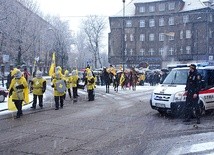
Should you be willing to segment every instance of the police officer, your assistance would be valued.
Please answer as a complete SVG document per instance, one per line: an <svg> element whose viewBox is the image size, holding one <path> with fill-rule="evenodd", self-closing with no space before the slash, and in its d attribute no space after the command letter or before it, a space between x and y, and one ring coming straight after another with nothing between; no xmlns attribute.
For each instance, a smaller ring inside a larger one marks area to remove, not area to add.
<svg viewBox="0 0 214 155"><path fill-rule="evenodd" d="M199 99L199 92L201 88L200 85L201 80L201 76L197 71L196 66L195 64L191 64L189 69L189 73L186 84L185 90L186 96L187 94L186 99L185 116L184 122L189 122L191 117L193 113L194 108L195 109L195 113L197 121L197 124L200 124L200 107L198 103Z"/></svg>

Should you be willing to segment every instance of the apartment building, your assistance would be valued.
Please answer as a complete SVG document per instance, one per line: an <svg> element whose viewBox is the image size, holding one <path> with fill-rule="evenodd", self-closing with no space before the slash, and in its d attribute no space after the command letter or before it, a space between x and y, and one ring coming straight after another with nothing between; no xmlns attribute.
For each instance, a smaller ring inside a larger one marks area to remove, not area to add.
<svg viewBox="0 0 214 155"><path fill-rule="evenodd" d="M119 13L114 16L109 17L110 31L108 40L109 44L108 49L108 55L109 63L115 65L137 66L141 63L148 63L151 69L159 69L164 67L168 64L177 63L206 62L213 63L214 49L214 37L213 33L214 29L214 6L213 0L133 0L132 2L126 5Z"/></svg>

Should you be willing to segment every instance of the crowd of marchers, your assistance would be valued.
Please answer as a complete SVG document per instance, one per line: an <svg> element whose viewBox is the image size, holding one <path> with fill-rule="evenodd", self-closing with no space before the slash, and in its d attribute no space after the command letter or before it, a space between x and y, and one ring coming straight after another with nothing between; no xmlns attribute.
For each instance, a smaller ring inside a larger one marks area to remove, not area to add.
<svg viewBox="0 0 214 155"><path fill-rule="evenodd" d="M145 72L139 73L133 68L127 70L117 69L111 65L107 68L103 68L102 72L99 76L94 73L88 65L83 74L83 79L84 84L82 85L79 84L80 78L78 75L78 71L75 67L70 73L67 69L63 72L60 66L55 67L53 74L51 76L51 86L53 89L53 94L55 105L55 110L58 110L64 106L64 101L67 94L74 103L77 102L78 96L78 88L84 89L86 86L88 95L88 101L94 101L95 97L95 92L94 90L99 80L101 85L105 85L106 89L106 93L109 93L109 86L113 85L115 91L119 91L118 90L119 85L121 89L128 89L136 90L136 85L141 85L143 86L146 81L151 85L155 85L161 82L165 78L165 74L160 74L160 72ZM37 99L38 101L38 105L42 110L43 106L43 96L46 90L47 83L45 78L42 75L42 71L38 70L34 72L32 77L25 67L23 72L18 68L10 68L10 72L7 78L7 88L9 92L8 109L11 110L17 110L16 118L20 118L23 114L22 107L24 103L29 104L29 93L32 92L33 96L33 101L31 107L33 110L37 108Z"/></svg>
<svg viewBox="0 0 214 155"><path fill-rule="evenodd" d="M111 65L107 68L104 67L103 70L100 74L96 75L96 78L98 82L98 84L107 86L106 87L106 93L109 93L109 86L112 84L114 88L115 91L118 91L118 87L121 86L121 89L129 89L136 90L136 87L137 85L144 86L145 82L150 84L152 86L156 85L163 82L163 81L166 77L168 73L168 71L155 71L157 70L152 71L148 71L140 72L134 68L125 69L119 68L121 69L117 69Z"/></svg>
<svg viewBox="0 0 214 155"><path fill-rule="evenodd" d="M36 109L37 103L38 98L38 104L41 109L43 108L43 96L46 90L47 83L45 78L42 76L42 72L38 70L31 79L30 73L27 70L27 68L25 68L23 73L19 68L10 67L10 72L7 78L7 88L9 92L8 107L9 110L17 110L16 118L20 118L23 114L22 108L23 104L29 104L29 93L32 92L33 96L32 109ZM78 69L73 69L70 75L69 70L65 70L63 74L60 66L55 67L55 72L51 76L51 86L53 89L53 94L55 105L55 110L60 110L58 109L63 107L67 92L69 96L73 101L73 102L77 102L78 92L78 87L84 88L85 87L87 88L88 96L88 101L94 101L94 97L95 79L96 79L91 70L90 67L87 67L84 74L85 74L84 79L85 82L83 86L80 86L79 84ZM73 93L71 96L71 88Z"/></svg>

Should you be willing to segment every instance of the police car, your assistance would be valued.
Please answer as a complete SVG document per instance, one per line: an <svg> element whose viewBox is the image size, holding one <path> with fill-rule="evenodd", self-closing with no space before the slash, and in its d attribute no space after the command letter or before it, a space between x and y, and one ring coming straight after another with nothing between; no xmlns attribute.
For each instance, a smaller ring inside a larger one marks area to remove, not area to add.
<svg viewBox="0 0 214 155"><path fill-rule="evenodd" d="M187 67L173 68L171 71L163 82L163 83L158 86L153 92L151 96L150 102L151 108L157 110L160 114L166 113L170 113L177 116L181 116L183 112L185 104L186 97L185 92L186 83L188 75L189 69L188 65L185 66ZM197 69L199 73L200 73L202 77L201 88L202 88L200 92L199 93L199 103L202 110L202 113L204 113L211 109L214 109L214 66L198 65L197 64Z"/></svg>

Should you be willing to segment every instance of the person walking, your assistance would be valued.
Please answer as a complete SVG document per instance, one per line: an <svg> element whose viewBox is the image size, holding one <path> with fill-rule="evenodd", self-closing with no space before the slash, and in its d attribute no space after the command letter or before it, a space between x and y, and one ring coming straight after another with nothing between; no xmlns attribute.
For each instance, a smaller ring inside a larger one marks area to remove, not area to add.
<svg viewBox="0 0 214 155"><path fill-rule="evenodd" d="M43 106L43 95L46 90L46 80L42 77L42 73L41 71L37 71L36 73L36 77L31 80L33 81L30 81L33 94L33 103L31 108L34 109L36 109L37 99L38 97L39 101L39 105L42 110Z"/></svg>
<svg viewBox="0 0 214 155"><path fill-rule="evenodd" d="M197 120L197 124L200 124L200 114L201 116L200 106L198 102L199 102L199 92L201 88L201 76L198 72L195 64L191 64L189 70L189 74L187 80L185 89L186 97L186 101L184 117L185 118L183 122L190 122L190 118L191 118L195 109L195 116Z"/></svg>
<svg viewBox="0 0 214 155"><path fill-rule="evenodd" d="M27 82L29 82L29 78L31 75L28 71L26 66L25 66L23 75L25 78Z"/></svg>
<svg viewBox="0 0 214 155"><path fill-rule="evenodd" d="M63 109L64 101L64 96L66 89L66 83L62 78L62 76L60 72L58 72L60 71L56 72L55 77L52 81L52 88L54 88L54 94L55 106L55 110L59 110L59 105L61 109L62 107Z"/></svg>
<svg viewBox="0 0 214 155"><path fill-rule="evenodd" d="M22 109L22 105L23 101L27 101L24 99L26 99L26 95L29 95L25 92L28 88L28 84L26 80L23 76L21 71L19 69L15 68L14 69L12 74L14 74L14 78L13 78L9 87L9 97L12 96L12 100L14 103L16 107L17 111L16 119L17 118L21 118L19 117L23 115Z"/></svg>
<svg viewBox="0 0 214 155"><path fill-rule="evenodd" d="M94 92L95 84L95 77L93 75L92 71L88 71L87 74L86 79L86 83L85 84L87 87L88 97L88 101L94 101L95 96Z"/></svg>
<svg viewBox="0 0 214 155"><path fill-rule="evenodd" d="M70 98L71 99L72 98L71 91L71 84L72 80L71 82L72 79L70 75L69 76L69 71L67 70L65 70L64 75L64 79L66 82L66 89L67 89L64 96L64 99L66 99L66 96L67 90Z"/></svg>
<svg viewBox="0 0 214 155"><path fill-rule="evenodd" d="M12 73L12 72L14 68L12 64L10 66L10 72L7 76L7 79L6 88L9 89L9 87L13 78Z"/></svg>
<svg viewBox="0 0 214 155"><path fill-rule="evenodd" d="M77 102L77 98L78 94L77 89L78 91L78 82L79 78L78 75L78 71L77 70L73 70L71 74L71 83L73 94L73 102Z"/></svg>

